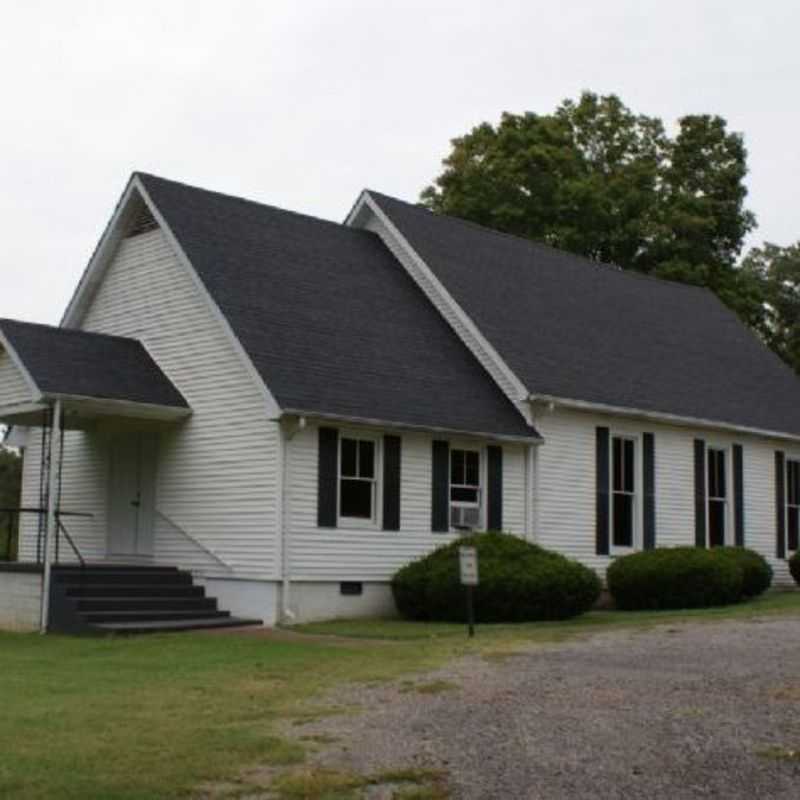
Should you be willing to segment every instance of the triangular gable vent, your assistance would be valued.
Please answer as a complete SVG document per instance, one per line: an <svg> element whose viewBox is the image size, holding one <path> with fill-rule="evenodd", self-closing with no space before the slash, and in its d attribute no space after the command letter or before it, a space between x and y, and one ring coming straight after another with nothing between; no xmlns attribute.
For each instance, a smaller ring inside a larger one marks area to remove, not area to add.
<svg viewBox="0 0 800 800"><path fill-rule="evenodd" d="M126 234L126 238L128 238L154 230L158 228L158 224L147 206L143 204L141 208L133 218Z"/></svg>

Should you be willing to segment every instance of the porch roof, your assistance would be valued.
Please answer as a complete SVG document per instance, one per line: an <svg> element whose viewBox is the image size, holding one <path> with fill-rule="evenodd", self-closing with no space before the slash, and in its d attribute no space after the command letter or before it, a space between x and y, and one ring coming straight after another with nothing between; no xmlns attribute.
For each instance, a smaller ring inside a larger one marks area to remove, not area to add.
<svg viewBox="0 0 800 800"><path fill-rule="evenodd" d="M15 399L14 406L36 405L50 400L61 399L71 406L82 403L97 410L127 409L126 416L139 416L130 412L134 407L141 408L141 416L153 416L152 411L162 409L170 416L180 416L190 412L188 403L139 341L135 339L62 328L7 319L0 319L0 341L30 390L28 394Z"/></svg>

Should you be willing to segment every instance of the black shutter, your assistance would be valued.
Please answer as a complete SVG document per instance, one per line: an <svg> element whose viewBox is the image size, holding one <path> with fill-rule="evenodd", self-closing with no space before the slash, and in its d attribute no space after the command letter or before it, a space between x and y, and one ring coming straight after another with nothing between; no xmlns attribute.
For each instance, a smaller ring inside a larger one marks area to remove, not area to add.
<svg viewBox="0 0 800 800"><path fill-rule="evenodd" d="M502 501L503 479L503 451L501 446L487 446L487 530L501 531L503 526L503 505Z"/></svg>
<svg viewBox="0 0 800 800"><path fill-rule="evenodd" d="M732 450L733 458L733 482L734 504L734 541L736 546L743 547L745 543L744 495L743 464L743 446L734 443Z"/></svg>
<svg viewBox="0 0 800 800"><path fill-rule="evenodd" d="M383 529L395 531L400 529L400 502L401 480L401 437L393 435L384 435L383 443Z"/></svg>
<svg viewBox="0 0 800 800"><path fill-rule="evenodd" d="M654 433L643 433L643 549L655 549L656 541L656 517L655 494L655 474Z"/></svg>
<svg viewBox="0 0 800 800"><path fill-rule="evenodd" d="M601 555L609 555L609 550L609 461L609 429L605 427L596 427L596 554Z"/></svg>
<svg viewBox="0 0 800 800"><path fill-rule="evenodd" d="M695 543L697 547L706 547L706 488L705 465L705 441L700 439L694 439L694 501L695 507Z"/></svg>
<svg viewBox="0 0 800 800"><path fill-rule="evenodd" d="M775 486L776 508L776 554L777 558L781 559L785 558L786 554L785 519L785 457L783 451L775 451Z"/></svg>
<svg viewBox="0 0 800 800"><path fill-rule="evenodd" d="M332 428L320 427L318 434L318 526L336 528L337 524L338 457L338 431Z"/></svg>
<svg viewBox="0 0 800 800"><path fill-rule="evenodd" d="M449 526L449 445L448 441L434 440L432 446L432 517L431 526L433 532L449 532Z"/></svg>

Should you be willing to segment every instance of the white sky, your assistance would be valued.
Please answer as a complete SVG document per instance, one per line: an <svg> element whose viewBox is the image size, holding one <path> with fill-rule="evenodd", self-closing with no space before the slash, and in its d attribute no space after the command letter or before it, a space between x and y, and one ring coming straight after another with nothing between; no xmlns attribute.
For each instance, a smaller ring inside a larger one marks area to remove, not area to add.
<svg viewBox="0 0 800 800"><path fill-rule="evenodd" d="M798 211L800 96L800 4L793 0L670 0L589 0L549 1L370 2L150 0L119 2L0 0L0 215L3 244L0 266L0 315L56 324L132 170L145 170L190 183L337 220L343 219L361 188L368 186L412 201L437 172L452 138L484 120L496 122L502 111L550 113L563 97L577 97L582 89L618 94L635 112L661 116L669 125L685 113L718 113L745 136L750 155L749 203L761 225L752 240L787 244L800 239Z"/></svg>

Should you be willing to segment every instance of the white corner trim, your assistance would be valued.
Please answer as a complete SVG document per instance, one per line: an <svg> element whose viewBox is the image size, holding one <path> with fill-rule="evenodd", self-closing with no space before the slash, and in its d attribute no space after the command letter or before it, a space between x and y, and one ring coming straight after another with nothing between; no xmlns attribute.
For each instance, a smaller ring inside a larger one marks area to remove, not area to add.
<svg viewBox="0 0 800 800"><path fill-rule="evenodd" d="M675 425L680 427L701 428L739 433L766 438L800 442L800 435L724 422L716 420L679 415L600 403L540 394L532 394L528 399L532 406L537 405L553 408L562 408L571 410L628 417Z"/></svg>
<svg viewBox="0 0 800 800"><path fill-rule="evenodd" d="M228 320L214 300L161 213L147 192L138 175L133 175L133 184L161 228L177 256L178 260L186 270L212 313L224 330L231 344L261 391L267 407L267 414L270 419L277 419L281 412L279 404L269 389L244 348L241 342L234 332Z"/></svg>
<svg viewBox="0 0 800 800"><path fill-rule="evenodd" d="M413 269L405 268L441 314L443 305L448 308L457 321L457 326L453 324L446 314L442 315L465 344L482 363L489 363L488 371L499 387L520 412L528 423L532 424L531 411L526 401L530 392L433 272L368 192L364 191L347 218L347 225L356 224L364 209L368 209L381 224L382 228L378 235L384 234L381 238L392 238L386 244L392 250L391 244L395 244L411 262Z"/></svg>
<svg viewBox="0 0 800 800"><path fill-rule="evenodd" d="M8 354L14 366L18 369L31 392L31 402L36 403L41 402L43 394L33 379L27 368L19 356L15 349L8 340L5 334L0 329L0 345Z"/></svg>

